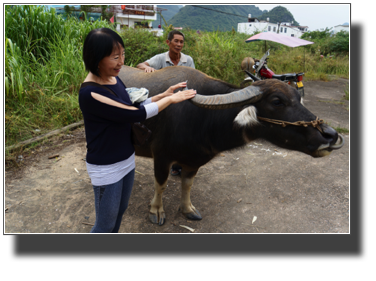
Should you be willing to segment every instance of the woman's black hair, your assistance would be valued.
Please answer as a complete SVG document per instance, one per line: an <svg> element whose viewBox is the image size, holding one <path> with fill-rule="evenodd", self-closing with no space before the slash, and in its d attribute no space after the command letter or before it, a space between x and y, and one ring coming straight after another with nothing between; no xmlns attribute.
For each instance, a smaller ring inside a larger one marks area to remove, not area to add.
<svg viewBox="0 0 376 281"><path fill-rule="evenodd" d="M86 70L90 72L99 77L99 72L98 65L101 60L106 56L110 56L114 48L120 44L124 49L124 43L121 37L114 31L108 28L98 28L90 31L86 38L84 42L83 51L83 58Z"/></svg>

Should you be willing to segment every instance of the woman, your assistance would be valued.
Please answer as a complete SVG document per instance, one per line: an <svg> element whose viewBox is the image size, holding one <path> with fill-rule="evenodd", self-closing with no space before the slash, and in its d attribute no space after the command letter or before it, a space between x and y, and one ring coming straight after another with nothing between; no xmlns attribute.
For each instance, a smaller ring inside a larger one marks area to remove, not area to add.
<svg viewBox="0 0 376 281"><path fill-rule="evenodd" d="M135 162L135 151L131 141L131 123L143 121L154 116L171 104L177 103L194 97L196 93L193 89L172 94L174 90L186 87L186 82L172 86L165 92L148 99L142 103L139 108L133 106L125 87L121 80L117 77L124 62L124 44L120 36L111 29L101 28L91 31L85 40L83 51L83 58L86 68L89 72L84 82L94 82L111 89L113 93L99 86L82 86L79 93L79 103L84 118L87 147L86 166L93 185L95 200L96 220L91 232L118 232L124 212L127 208L134 180Z"/></svg>

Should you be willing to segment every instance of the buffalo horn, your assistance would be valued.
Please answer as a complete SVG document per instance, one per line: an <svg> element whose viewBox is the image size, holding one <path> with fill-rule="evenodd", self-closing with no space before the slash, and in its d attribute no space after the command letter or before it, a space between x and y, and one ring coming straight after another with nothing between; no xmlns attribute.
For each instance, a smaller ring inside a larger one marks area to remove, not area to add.
<svg viewBox="0 0 376 281"><path fill-rule="evenodd" d="M194 104L199 107L210 109L223 109L232 108L240 106L247 104L251 104L256 102L261 99L262 93L258 87L254 86L250 86L243 89L227 94L223 94L206 96L202 95L196 94L196 96L190 100Z"/></svg>
<svg viewBox="0 0 376 281"><path fill-rule="evenodd" d="M248 76L249 76L255 81L260 81L261 79L252 74L246 70L244 70Z"/></svg>

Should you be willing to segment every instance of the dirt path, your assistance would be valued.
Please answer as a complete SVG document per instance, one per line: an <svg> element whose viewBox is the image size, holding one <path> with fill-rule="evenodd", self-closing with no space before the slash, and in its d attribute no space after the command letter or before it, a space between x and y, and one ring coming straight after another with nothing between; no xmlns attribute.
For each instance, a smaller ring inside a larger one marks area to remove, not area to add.
<svg viewBox="0 0 376 281"><path fill-rule="evenodd" d="M318 159L300 153L282 149L262 140L249 144L243 149L224 153L199 170L191 195L193 204L202 213L203 221L188 221L177 212L180 195L180 177L170 177L164 196L164 205L167 219L165 225L159 226L151 224L148 219L148 205L153 195L153 171L151 159L136 157L136 176L129 207L124 217L120 232L127 233L185 233L190 231L179 225L189 226L199 233L349 233L349 134L344 134L345 146L327 157ZM88 233L95 220L95 214L92 187L86 171L85 158L85 141L83 128L79 128L36 149L35 153L23 159L23 169L6 171L5 190L5 233ZM328 122L334 127L349 128L349 102L342 100L348 81L343 79L328 82L305 82L305 106L315 114ZM51 160L47 158L56 153L60 156Z"/></svg>

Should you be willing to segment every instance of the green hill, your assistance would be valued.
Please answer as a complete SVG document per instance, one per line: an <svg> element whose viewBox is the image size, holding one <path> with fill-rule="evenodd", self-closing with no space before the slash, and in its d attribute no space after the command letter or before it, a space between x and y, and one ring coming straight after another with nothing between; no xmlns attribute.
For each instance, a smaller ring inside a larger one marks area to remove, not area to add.
<svg viewBox="0 0 376 281"><path fill-rule="evenodd" d="M257 19L261 20L265 20L269 17L269 21L273 23L284 22L292 22L292 25L297 26L301 25L295 20L293 15L289 12L289 10L284 7L280 6L277 6L268 12L264 13Z"/></svg>
<svg viewBox="0 0 376 281"><path fill-rule="evenodd" d="M173 17L173 16L179 12L179 10L184 6L182 5L157 5L157 8L167 9L161 11L162 13L163 18L167 21ZM153 22L152 23L153 28L157 28L160 23L162 26L165 25L165 24L163 20L164 19L160 20L160 16L161 15L157 14L157 20Z"/></svg>
<svg viewBox="0 0 376 281"><path fill-rule="evenodd" d="M176 27L189 27L192 29L211 31L217 30L222 31L230 31L233 27L236 31L238 22L246 22L249 13L254 17L262 16L263 11L254 5L187 5L180 9L178 13L168 20L168 24L171 24Z"/></svg>

